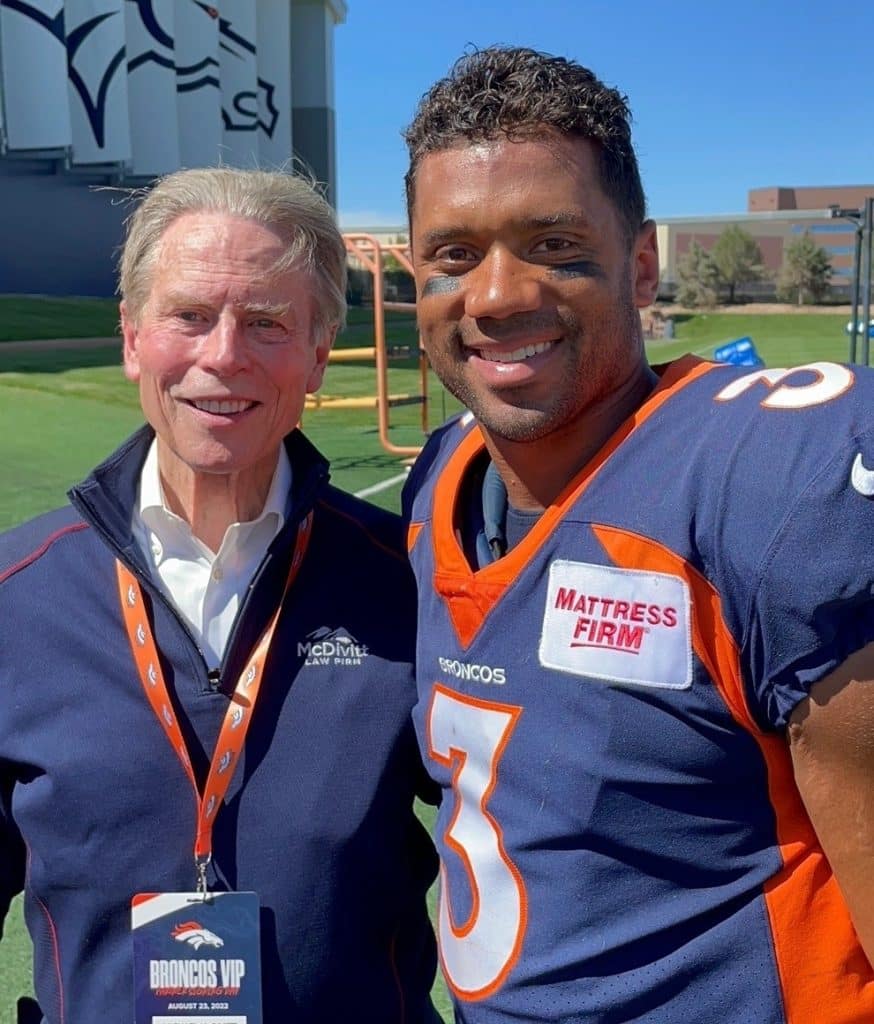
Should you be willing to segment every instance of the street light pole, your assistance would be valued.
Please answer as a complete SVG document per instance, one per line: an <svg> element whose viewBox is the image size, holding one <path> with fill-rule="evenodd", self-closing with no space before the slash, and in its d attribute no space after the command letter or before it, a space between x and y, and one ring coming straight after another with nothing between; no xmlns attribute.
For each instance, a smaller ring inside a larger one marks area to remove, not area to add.
<svg viewBox="0 0 874 1024"><path fill-rule="evenodd" d="M863 355L862 363L869 366L870 352L871 290L872 280L872 234L874 234L874 197L869 197L865 199L862 232L866 240L863 253L862 284L862 324L863 336L862 351Z"/></svg>
<svg viewBox="0 0 874 1024"><path fill-rule="evenodd" d="M870 352L869 337L869 326L870 312L872 209L874 205L874 197L868 197L862 209L843 208L836 204L829 207L831 218L850 220L855 225L855 241L851 298L851 318L849 326L849 347L848 362L857 363L858 347L859 317L860 294L864 312L862 321L863 341L863 364L868 365ZM863 275L863 255L866 268Z"/></svg>
<svg viewBox="0 0 874 1024"><path fill-rule="evenodd" d="M851 299L851 310L849 352L849 363L855 363L857 356L858 316L859 314L861 259L863 235L863 227L861 221L855 221L855 242Z"/></svg>

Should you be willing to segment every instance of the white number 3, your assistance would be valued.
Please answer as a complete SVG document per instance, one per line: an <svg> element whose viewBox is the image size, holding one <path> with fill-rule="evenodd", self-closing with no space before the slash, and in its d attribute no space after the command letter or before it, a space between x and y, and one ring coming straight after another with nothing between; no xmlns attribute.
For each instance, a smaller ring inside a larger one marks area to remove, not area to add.
<svg viewBox="0 0 874 1024"><path fill-rule="evenodd" d="M446 846L457 855L467 876L470 895L470 912L466 921L458 922L452 908L453 899L444 865L441 869L441 891L439 911L439 941L442 964L448 985L459 996L467 1000L482 999L499 989L519 957L527 921L527 901L523 879L505 851L501 829L486 807L497 782L498 766L522 709L518 707L471 698L435 684L428 720L429 755L451 771L455 805L444 837Z"/></svg>
<svg viewBox="0 0 874 1024"><path fill-rule="evenodd" d="M854 379L852 371L842 365L826 362L817 362L787 369L779 368L759 370L739 378L721 390L715 397L717 401L729 401L736 398L755 385L763 384L770 389L768 395L760 403L763 407L771 409L801 409L828 402L838 397L852 386ZM799 373L802 378L800 382L788 382Z"/></svg>

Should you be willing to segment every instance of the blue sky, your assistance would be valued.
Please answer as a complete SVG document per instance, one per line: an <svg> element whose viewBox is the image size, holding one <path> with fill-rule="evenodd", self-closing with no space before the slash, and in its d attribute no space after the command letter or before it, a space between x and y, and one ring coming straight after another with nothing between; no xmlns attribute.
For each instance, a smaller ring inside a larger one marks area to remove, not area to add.
<svg viewBox="0 0 874 1024"><path fill-rule="evenodd" d="M730 2L542 0L348 0L348 18L335 32L335 63L339 205L343 227L403 223L402 180L407 160L400 132L412 116L418 98L469 45L520 44L578 60L628 95L634 116L634 137L651 214L657 217L744 212L749 187L874 183L874 0L793 0L734 0Z"/></svg>

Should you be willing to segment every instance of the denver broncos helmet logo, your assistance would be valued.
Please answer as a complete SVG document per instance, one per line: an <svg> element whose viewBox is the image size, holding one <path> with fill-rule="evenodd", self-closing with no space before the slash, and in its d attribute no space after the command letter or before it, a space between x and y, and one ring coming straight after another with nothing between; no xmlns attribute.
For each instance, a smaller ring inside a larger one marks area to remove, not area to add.
<svg viewBox="0 0 874 1024"><path fill-rule="evenodd" d="M176 941L188 944L198 951L203 945L220 948L225 944L221 938L195 921L188 921L177 924L170 934L176 939Z"/></svg>

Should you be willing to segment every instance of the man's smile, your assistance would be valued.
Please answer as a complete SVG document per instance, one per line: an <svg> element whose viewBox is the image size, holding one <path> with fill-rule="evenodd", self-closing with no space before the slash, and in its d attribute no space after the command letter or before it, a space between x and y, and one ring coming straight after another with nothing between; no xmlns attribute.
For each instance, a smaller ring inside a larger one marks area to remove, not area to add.
<svg viewBox="0 0 874 1024"><path fill-rule="evenodd" d="M501 350L496 348L488 347L473 350L478 356L487 361L502 362L519 362L529 359L550 349L558 342L554 341L547 341L536 344L531 344L508 351Z"/></svg>
<svg viewBox="0 0 874 1024"><path fill-rule="evenodd" d="M248 411L261 403L255 401L236 399L185 399L186 403L199 411L212 414L227 415L236 415Z"/></svg>

